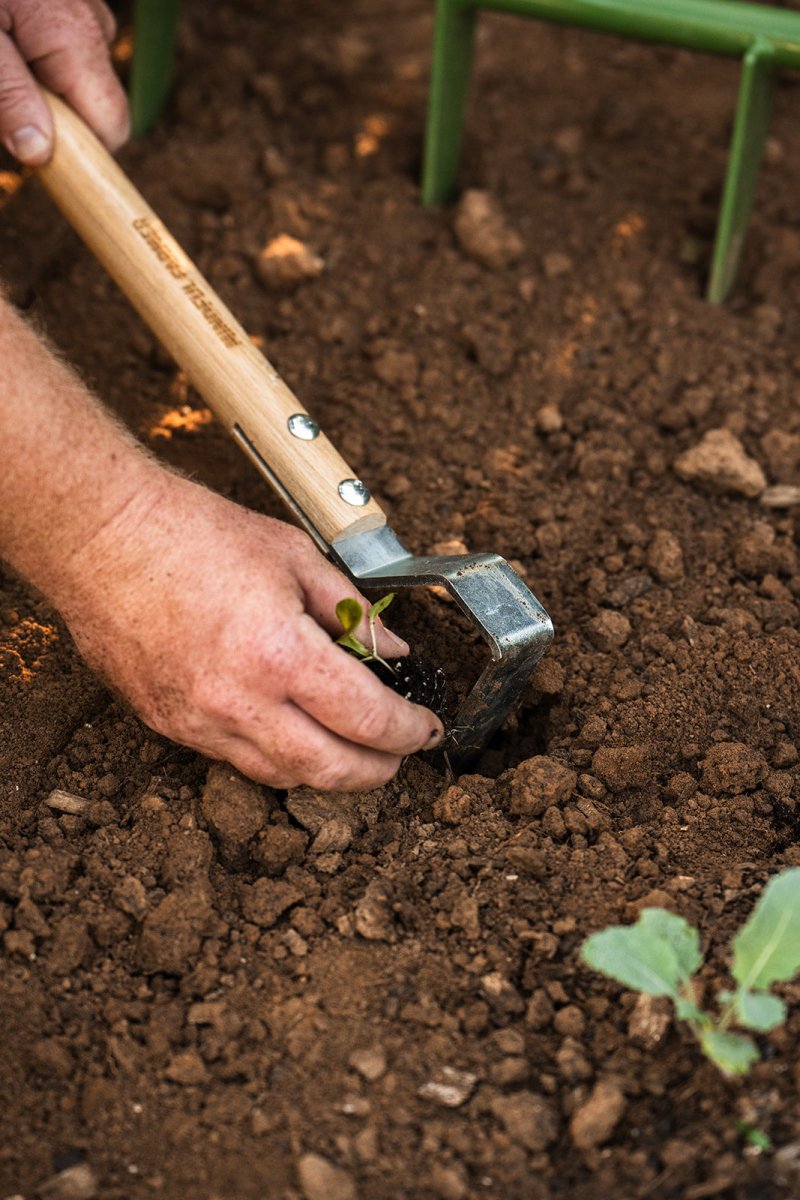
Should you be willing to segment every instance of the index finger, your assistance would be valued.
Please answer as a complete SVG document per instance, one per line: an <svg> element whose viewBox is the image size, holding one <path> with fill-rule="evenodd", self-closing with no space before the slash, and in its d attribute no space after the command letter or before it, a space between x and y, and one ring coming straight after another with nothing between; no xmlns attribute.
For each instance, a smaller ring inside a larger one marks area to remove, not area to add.
<svg viewBox="0 0 800 1200"><path fill-rule="evenodd" d="M113 68L103 28L95 10L86 5L75 6L62 0L50 0L46 19L42 19L40 8L23 9L16 18L14 28L15 40L21 54L40 81L63 98L82 116L109 149L116 149L126 140L129 130L127 98Z"/></svg>
<svg viewBox="0 0 800 1200"><path fill-rule="evenodd" d="M443 740L444 731L441 721L430 710L405 700L380 682L365 665L329 640L310 617L307 621L303 642L307 649L303 670L294 674L289 691L291 700L326 728L353 743L391 754L404 756L422 749L432 749Z"/></svg>
<svg viewBox="0 0 800 1200"><path fill-rule="evenodd" d="M117 22L115 17L103 0L87 0L99 24L104 37L106 41L109 45L114 42L117 32Z"/></svg>

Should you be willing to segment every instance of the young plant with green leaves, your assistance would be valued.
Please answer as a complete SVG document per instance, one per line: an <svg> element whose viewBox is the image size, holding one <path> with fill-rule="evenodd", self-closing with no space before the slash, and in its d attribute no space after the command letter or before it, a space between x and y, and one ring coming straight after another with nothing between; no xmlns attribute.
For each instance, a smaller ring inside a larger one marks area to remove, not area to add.
<svg viewBox="0 0 800 1200"><path fill-rule="evenodd" d="M703 964L698 931L680 916L659 908L644 908L635 925L609 927L589 937L581 949L582 958L589 966L631 989L656 997L667 996L673 1001L677 1017L686 1021L707 1057L726 1075L745 1074L761 1055L752 1037L731 1031L731 1026L765 1033L786 1021L785 1001L769 992L773 984L792 980L800 971L800 867L781 872L768 883L750 916L733 940L732 974L737 987L719 992L720 1011L716 1015L702 1010L697 1003L694 976Z"/></svg>
<svg viewBox="0 0 800 1200"><path fill-rule="evenodd" d="M390 673L395 674L394 668L378 654L375 624L378 617L394 599L394 593L389 593L370 606L366 613L370 630L371 648L367 647L356 635L356 631L363 621L365 614L362 604L354 598L346 598L339 601L336 606L336 615L344 631L336 641L366 662L374 661L381 663Z"/></svg>

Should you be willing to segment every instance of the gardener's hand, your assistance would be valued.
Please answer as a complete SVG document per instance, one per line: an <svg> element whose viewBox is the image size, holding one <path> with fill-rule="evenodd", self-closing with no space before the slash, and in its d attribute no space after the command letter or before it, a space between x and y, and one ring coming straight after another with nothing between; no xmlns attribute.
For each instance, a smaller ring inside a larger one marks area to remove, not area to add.
<svg viewBox="0 0 800 1200"><path fill-rule="evenodd" d="M115 20L103 0L0 0L0 140L25 165L37 166L48 162L53 148L53 128L49 110L37 86L36 79L61 96L86 120L109 149L117 149L127 138L130 130L126 96L111 64L110 46L115 34Z"/></svg>
<svg viewBox="0 0 800 1200"><path fill-rule="evenodd" d="M335 604L346 596L360 597L355 588L323 558L306 535L285 524L247 511L192 483L160 469L138 496L69 563L73 597L62 597L62 609L81 652L124 694L151 728L212 757L225 759L252 778L282 789L303 783L324 789L359 790L383 785L395 774L404 755L439 744L443 727L432 713L397 696L330 639L341 629L335 616ZM405 652L408 646L378 627L378 650L387 656Z"/></svg>

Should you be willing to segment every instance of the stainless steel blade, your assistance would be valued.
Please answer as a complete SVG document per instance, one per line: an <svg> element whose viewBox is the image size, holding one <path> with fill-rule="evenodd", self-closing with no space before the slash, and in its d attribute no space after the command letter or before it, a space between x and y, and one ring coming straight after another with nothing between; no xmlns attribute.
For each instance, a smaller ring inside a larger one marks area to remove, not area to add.
<svg viewBox="0 0 800 1200"><path fill-rule="evenodd" d="M388 525L339 540L328 550L332 558L362 587L406 587L440 585L446 588L463 612L475 622L490 647L491 659L459 709L444 748L460 767L478 754L506 716L554 636L552 622L535 595L502 557L487 553L470 555L418 556L409 553Z"/></svg>

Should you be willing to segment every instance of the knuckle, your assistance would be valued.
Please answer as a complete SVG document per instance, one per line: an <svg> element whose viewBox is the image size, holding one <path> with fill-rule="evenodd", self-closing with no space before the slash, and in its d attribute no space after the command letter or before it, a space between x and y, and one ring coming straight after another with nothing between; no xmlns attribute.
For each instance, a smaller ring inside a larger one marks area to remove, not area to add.
<svg viewBox="0 0 800 1200"><path fill-rule="evenodd" d="M351 775L346 763L339 759L331 759L313 769L309 772L308 785L324 791L340 791L347 790Z"/></svg>
<svg viewBox="0 0 800 1200"><path fill-rule="evenodd" d="M253 647L253 659L259 671L266 673L273 679L287 681L292 678L300 666L298 648L296 641L296 632L288 622L277 621L273 624L269 630L265 631L258 644Z"/></svg>
<svg viewBox="0 0 800 1200"><path fill-rule="evenodd" d="M61 30L62 34L62 41L70 41L92 48L104 42L102 31L98 17L89 0L84 0L79 5L69 4L63 14Z"/></svg>
<svg viewBox="0 0 800 1200"><path fill-rule="evenodd" d="M233 706L231 699L226 690L220 684L219 680L204 675L191 681L187 693L186 712L201 714L203 718L218 723L231 719Z"/></svg>
<svg viewBox="0 0 800 1200"><path fill-rule="evenodd" d="M309 534L302 530L288 525L285 531L281 530L282 552L286 554L299 563L308 565L310 559L316 566L319 561L326 561L321 556L319 550Z"/></svg>
<svg viewBox="0 0 800 1200"><path fill-rule="evenodd" d="M115 15L106 3L102 0L98 0L97 7L98 11L96 15L98 20L105 26L104 31L109 40L113 40L116 36L118 31L118 22Z"/></svg>
<svg viewBox="0 0 800 1200"><path fill-rule="evenodd" d="M357 717L354 728L354 740L365 745L380 745L391 731L394 720L394 715L386 705L370 704Z"/></svg>
<svg viewBox="0 0 800 1200"><path fill-rule="evenodd" d="M0 110L6 111L23 108L31 101L31 87L27 80L21 77L0 76Z"/></svg>

